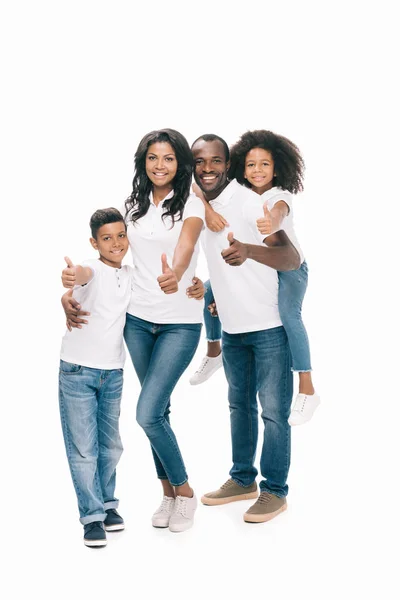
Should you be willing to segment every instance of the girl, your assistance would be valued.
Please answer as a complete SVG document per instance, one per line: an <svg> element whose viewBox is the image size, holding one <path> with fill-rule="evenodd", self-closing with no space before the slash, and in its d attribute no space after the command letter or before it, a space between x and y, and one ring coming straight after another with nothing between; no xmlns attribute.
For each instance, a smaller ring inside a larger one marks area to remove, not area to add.
<svg viewBox="0 0 400 600"><path fill-rule="evenodd" d="M264 217L256 221L260 232L266 235L283 228L299 252L302 262L300 268L294 271L278 272L279 282L279 308L281 319L287 334L292 355L293 370L299 372L299 392L293 404L289 420L290 425L300 425L310 420L320 401L312 383L310 352L307 333L300 314L308 280L308 268L295 234L293 226L292 195L302 191L303 185L304 162L297 146L286 138L264 129L245 133L231 149L231 158L229 177L250 188L259 195L263 205ZM220 356L220 345L215 317L216 309L208 281L204 316L207 332L207 324L212 324L214 334L206 334L209 341L209 350L199 369L190 380L192 384L200 383L208 378L216 369L217 360L216 356ZM207 212L207 225L214 231L219 231L228 225L218 213L213 214L210 206Z"/></svg>
<svg viewBox="0 0 400 600"><path fill-rule="evenodd" d="M183 531L192 526L197 503L196 496L189 484L186 469L176 438L169 421L170 397L179 379L193 358L199 341L202 317L202 305L189 298L203 298L204 290L201 280L193 280L198 256L198 240L204 219L204 206L200 199L190 193L193 159L187 140L172 128L148 133L141 141L135 155L135 169L132 192L125 204L125 221L134 264L131 302L128 308L124 336L135 370L142 386L137 407L137 421L144 430L150 442L157 474L163 489L163 501L152 517L153 527L166 527L175 532Z"/></svg>

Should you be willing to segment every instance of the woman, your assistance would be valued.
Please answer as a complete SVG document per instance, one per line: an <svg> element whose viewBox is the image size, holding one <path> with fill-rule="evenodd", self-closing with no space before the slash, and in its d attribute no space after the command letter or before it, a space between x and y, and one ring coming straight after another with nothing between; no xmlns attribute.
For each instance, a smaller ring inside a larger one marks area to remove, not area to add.
<svg viewBox="0 0 400 600"><path fill-rule="evenodd" d="M192 155L186 139L177 131L166 129L148 133L141 141L135 155L135 170L132 193L125 203L125 217L134 266L132 297L128 310L124 336L135 369L142 387L137 406L137 420L150 440L157 473L163 488L163 501L153 516L152 523L154 527L166 527L175 532L184 531L192 526L197 503L196 497L189 484L186 470L175 435L169 423L170 396L180 377L192 360L199 341L202 317L202 303L193 302L192 298L200 299L205 294L202 283L194 277L198 253L198 240L204 221L204 207L202 201L190 193L193 164Z"/></svg>

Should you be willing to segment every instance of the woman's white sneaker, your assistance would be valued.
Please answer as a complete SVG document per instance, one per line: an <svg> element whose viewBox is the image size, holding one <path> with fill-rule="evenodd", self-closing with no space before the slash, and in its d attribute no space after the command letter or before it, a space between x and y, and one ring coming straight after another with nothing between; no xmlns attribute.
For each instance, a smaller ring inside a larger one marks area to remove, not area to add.
<svg viewBox="0 0 400 600"><path fill-rule="evenodd" d="M202 360L198 369L189 380L191 385L196 385L200 384L204 382L212 376L217 370L223 366L222 357L222 352L216 357L211 357L205 356Z"/></svg>
<svg viewBox="0 0 400 600"><path fill-rule="evenodd" d="M193 526L194 516L197 506L197 499L194 493L192 498L180 496L177 496L175 500L174 510L169 522L169 528L171 532L183 532Z"/></svg>
<svg viewBox="0 0 400 600"><path fill-rule="evenodd" d="M161 505L153 515L152 518L152 523L153 527L162 528L167 528L169 525L170 519L173 512L175 503L175 499L164 495Z"/></svg>
<svg viewBox="0 0 400 600"><path fill-rule="evenodd" d="M312 417L315 411L320 403L320 397L315 393L312 395L298 394L293 404L290 415L288 421L291 426L301 425L309 421Z"/></svg>

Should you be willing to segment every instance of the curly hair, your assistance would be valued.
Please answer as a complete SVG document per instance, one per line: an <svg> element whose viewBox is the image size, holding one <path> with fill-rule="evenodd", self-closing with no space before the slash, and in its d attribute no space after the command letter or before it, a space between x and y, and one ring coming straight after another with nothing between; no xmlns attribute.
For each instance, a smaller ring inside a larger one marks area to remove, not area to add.
<svg viewBox="0 0 400 600"><path fill-rule="evenodd" d="M304 161L298 148L295 144L285 137L266 130L257 130L244 133L238 141L231 148L231 162L228 176L230 180L236 178L238 182L250 188L251 185L244 176L246 157L249 151L255 148L260 148L270 152L274 161L274 166L275 174L272 185L281 187L281 188L295 194L303 190L303 181L305 165Z"/></svg>
<svg viewBox="0 0 400 600"><path fill-rule="evenodd" d="M175 222L182 219L184 207L189 196L193 169L193 157L186 138L180 133L172 129L163 129L150 132L142 138L135 154L135 171L132 186L132 192L125 202L126 216L134 208L131 218L133 224L148 212L150 204L149 195L153 185L146 172L146 157L148 148L153 144L159 142L168 142L175 151L178 167L173 182L174 192L172 198L165 200L162 218L172 217L172 227Z"/></svg>

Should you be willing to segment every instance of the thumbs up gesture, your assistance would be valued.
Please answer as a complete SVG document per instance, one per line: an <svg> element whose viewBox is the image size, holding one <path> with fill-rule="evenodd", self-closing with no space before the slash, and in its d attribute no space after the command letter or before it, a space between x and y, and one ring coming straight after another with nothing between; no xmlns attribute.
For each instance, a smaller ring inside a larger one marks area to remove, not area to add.
<svg viewBox="0 0 400 600"><path fill-rule="evenodd" d="M161 256L162 274L157 279L158 282L161 289L165 294L169 294L174 293L178 291L178 281L177 277L175 273L168 264L166 255L164 252Z"/></svg>
<svg viewBox="0 0 400 600"><path fill-rule="evenodd" d="M263 206L264 216L256 221L257 227L260 233L266 235L270 235L274 230L273 217L266 204Z"/></svg>
<svg viewBox="0 0 400 600"><path fill-rule="evenodd" d="M66 261L67 266L62 272L62 283L65 288L73 288L76 284L76 268L69 257L64 257L65 263Z"/></svg>
<svg viewBox="0 0 400 600"><path fill-rule="evenodd" d="M248 257L248 251L247 244L242 243L235 239L233 233L229 231L227 238L229 243L229 247L221 252L222 257L226 263L232 266L240 266Z"/></svg>

